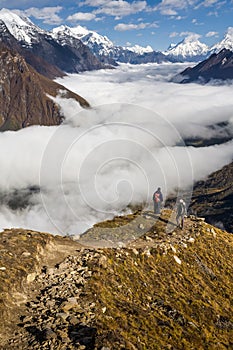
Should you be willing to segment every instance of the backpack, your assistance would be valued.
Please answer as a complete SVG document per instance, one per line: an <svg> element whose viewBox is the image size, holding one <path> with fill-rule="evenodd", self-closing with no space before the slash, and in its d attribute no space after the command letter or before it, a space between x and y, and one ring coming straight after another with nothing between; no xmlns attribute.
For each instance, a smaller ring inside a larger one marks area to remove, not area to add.
<svg viewBox="0 0 233 350"><path fill-rule="evenodd" d="M178 208L178 212L180 215L184 215L186 212L186 207L184 203L179 203Z"/></svg>
<svg viewBox="0 0 233 350"><path fill-rule="evenodd" d="M154 195L154 200L156 203L160 202L160 194L157 192L155 192Z"/></svg>

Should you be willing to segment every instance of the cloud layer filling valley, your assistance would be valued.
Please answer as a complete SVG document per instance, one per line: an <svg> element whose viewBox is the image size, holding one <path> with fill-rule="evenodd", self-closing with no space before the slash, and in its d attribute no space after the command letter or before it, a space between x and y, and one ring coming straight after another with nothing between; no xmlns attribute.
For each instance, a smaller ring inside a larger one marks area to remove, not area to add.
<svg viewBox="0 0 233 350"><path fill-rule="evenodd" d="M14 189L21 190L36 185L41 188L41 193L34 193L31 197L27 208L15 211L6 206L3 201L0 210L0 228L17 226L63 234L78 234L97 222L121 213L126 206L140 203L151 204L152 193L157 186L161 186L166 196L178 187L192 186L194 180L199 180L231 161L233 154L233 142L202 148L182 147L182 139L199 137L208 139L225 133L221 127L209 128L210 125L228 122L228 133L232 130L233 116L232 88L228 86L203 86L195 84L179 85L168 81L171 77L185 67L180 64L171 64L139 66L121 65L118 69L85 73L78 75L70 75L58 81L86 98L92 104L92 109L83 111L75 101L56 97L62 108L66 119L63 125L56 127L31 127L15 132L5 132L0 135L0 147L6 151L0 154L1 167L0 188L1 193L11 193Z"/></svg>

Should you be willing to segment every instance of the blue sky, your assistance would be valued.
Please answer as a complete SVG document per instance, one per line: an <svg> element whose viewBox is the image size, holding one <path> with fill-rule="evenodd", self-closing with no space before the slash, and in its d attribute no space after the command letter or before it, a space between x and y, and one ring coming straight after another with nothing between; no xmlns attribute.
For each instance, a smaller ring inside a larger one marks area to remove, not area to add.
<svg viewBox="0 0 233 350"><path fill-rule="evenodd" d="M208 45L211 45L221 40L228 27L233 26L233 0L164 0L160 1L146 0L85 0L79 1L63 0L21 0L0 0L0 8L17 9L23 11L31 20L42 28L49 29L64 24L71 26L81 25L107 36L117 45L138 44L143 46L150 45L155 49L161 50L165 50L171 42L176 43L180 41L191 32L200 35L200 40Z"/></svg>

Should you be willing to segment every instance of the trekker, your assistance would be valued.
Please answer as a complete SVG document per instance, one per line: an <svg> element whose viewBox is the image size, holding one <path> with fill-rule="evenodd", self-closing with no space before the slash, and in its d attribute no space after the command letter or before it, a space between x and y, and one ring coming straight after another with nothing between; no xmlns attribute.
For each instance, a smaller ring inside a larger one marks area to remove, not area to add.
<svg viewBox="0 0 233 350"><path fill-rule="evenodd" d="M156 214L160 214L161 209L161 205L163 201L163 196L161 190L161 189L159 186L158 188L154 194L153 195L154 209L154 213Z"/></svg>
<svg viewBox="0 0 233 350"><path fill-rule="evenodd" d="M185 215L187 215L186 203L185 202L183 199L180 199L180 200L177 207L177 213L176 218L177 226L179 226L182 230L184 226L184 219Z"/></svg>

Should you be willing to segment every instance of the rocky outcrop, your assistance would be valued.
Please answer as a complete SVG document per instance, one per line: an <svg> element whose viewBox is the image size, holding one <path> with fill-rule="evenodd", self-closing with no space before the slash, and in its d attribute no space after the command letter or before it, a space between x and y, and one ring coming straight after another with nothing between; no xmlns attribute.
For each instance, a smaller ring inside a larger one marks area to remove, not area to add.
<svg viewBox="0 0 233 350"><path fill-rule="evenodd" d="M100 237L108 231L111 240L114 235L110 233L117 227L121 245L110 248L83 247L77 242L67 238L23 230L7 230L0 234L1 264L0 268L1 290L1 349L8 350L18 349L83 350L109 349L114 350L125 349L129 350L140 349L217 349L221 343L227 348L233 347L232 339L233 321L231 312L232 298L232 279L229 264L233 251L233 236L206 223L204 219L193 216L187 219L183 231L174 226L173 213L169 210L164 210L159 219L150 212L139 212L133 216L120 217L95 226L92 230L83 235L87 239ZM132 239L132 229L142 233L136 239L123 242L126 234ZM167 230L169 224L171 229Z"/></svg>
<svg viewBox="0 0 233 350"><path fill-rule="evenodd" d="M207 221L213 224L223 228L232 233L233 233L233 214L232 210L233 206L233 185L232 181L233 175L233 163L225 166L221 169L215 172L209 176L206 180L200 181L195 184L192 197L191 210L198 215L205 217Z"/></svg>
<svg viewBox="0 0 233 350"><path fill-rule="evenodd" d="M182 83L198 82L203 83L209 82L209 81L214 79L221 80L233 79L233 52L227 49L223 49L218 53L213 54L207 59L198 64L192 68L187 68L177 76L173 80Z"/></svg>
<svg viewBox="0 0 233 350"><path fill-rule="evenodd" d="M63 118L59 107L48 95L55 97L60 92L65 95L66 98L75 98L84 108L89 106L88 102L78 95L77 95L60 85L36 72L31 66L27 64L23 57L17 53L9 50L8 48L1 44L0 45L0 78L1 82L0 97L0 130L15 130L32 125L58 125L62 122Z"/></svg>

